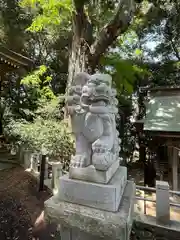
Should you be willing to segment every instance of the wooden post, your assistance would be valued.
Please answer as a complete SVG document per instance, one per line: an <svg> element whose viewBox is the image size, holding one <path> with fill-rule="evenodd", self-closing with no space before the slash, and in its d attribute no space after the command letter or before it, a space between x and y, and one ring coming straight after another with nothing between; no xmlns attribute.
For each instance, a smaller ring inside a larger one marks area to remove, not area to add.
<svg viewBox="0 0 180 240"><path fill-rule="evenodd" d="M42 155L41 163L40 168L40 180L39 187L39 191L43 191L44 189L44 185L45 171L46 159L46 155Z"/></svg>
<svg viewBox="0 0 180 240"><path fill-rule="evenodd" d="M172 169L173 185L173 189L174 191L178 191L178 152L177 148L173 147L173 156Z"/></svg>

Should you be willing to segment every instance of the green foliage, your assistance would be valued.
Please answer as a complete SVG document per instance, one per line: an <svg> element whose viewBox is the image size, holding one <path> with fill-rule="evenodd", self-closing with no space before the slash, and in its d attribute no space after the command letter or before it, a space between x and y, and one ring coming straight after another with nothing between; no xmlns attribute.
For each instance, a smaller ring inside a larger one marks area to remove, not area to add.
<svg viewBox="0 0 180 240"><path fill-rule="evenodd" d="M50 86L50 83L52 79L50 76L45 76L46 70L47 72L47 67L43 65L41 66L40 66L38 70L36 70L32 73L28 75L21 80L21 84L22 84L28 87L33 93L31 94L35 97L50 99L52 99L55 97L53 92Z"/></svg>
<svg viewBox="0 0 180 240"><path fill-rule="evenodd" d="M40 77L44 75L43 74L47 71L47 67L43 65L41 66L40 66L38 70L35 71L31 74L25 77L23 77L25 78L21 80L21 83L27 85L32 85L36 86L40 85L41 82ZM49 81L49 78L48 79Z"/></svg>
<svg viewBox="0 0 180 240"><path fill-rule="evenodd" d="M11 109L7 108L6 109L4 116L5 123L4 128L4 133L9 141L14 143L16 145L22 145L31 150L40 152L45 151L49 155L58 160L62 161L66 169L69 163L70 157L74 149L73 140L67 126L63 121L63 110L62 110L64 98L61 96L58 97L54 95L50 84L52 80L50 76L48 75L46 66L42 65L36 70L22 79L21 84L25 89L24 101L18 106L19 108L18 110L24 118L17 117L17 114L12 114Z"/></svg>
<svg viewBox="0 0 180 240"><path fill-rule="evenodd" d="M140 55L141 57L143 53L142 50L137 48L135 51L135 55L139 57Z"/></svg>
<svg viewBox="0 0 180 240"><path fill-rule="evenodd" d="M12 142L14 142L14 145L23 146L27 149L31 150L34 152L38 152L47 154L55 160L60 161L63 163L65 169L67 170L71 156L74 152L74 141L71 133L68 127L67 123L65 123L60 114L59 105L59 99L57 98L50 101L42 101L39 103L39 107L35 113L33 122L29 122L22 119L14 120L13 116L9 112L9 122L7 122L5 127L4 132L7 138Z"/></svg>
<svg viewBox="0 0 180 240"><path fill-rule="evenodd" d="M38 103L38 107L36 111L35 110L35 115L36 117L40 117L44 119L51 120L63 120L64 114L62 109L64 104L64 96L54 97L51 101L47 101L43 99L41 99Z"/></svg>
<svg viewBox="0 0 180 240"><path fill-rule="evenodd" d="M65 20L71 15L72 9L72 1L70 0L22 0L20 2L20 6L24 8L29 7L36 12L35 16L31 25L28 29L28 30L33 31L40 31L47 27L55 25L58 25Z"/></svg>
<svg viewBox="0 0 180 240"><path fill-rule="evenodd" d="M180 67L180 61L178 61L173 64L174 68L178 69L179 71Z"/></svg>
<svg viewBox="0 0 180 240"><path fill-rule="evenodd" d="M36 10L28 11L28 8L21 8L19 5L20 0L0 0L0 42L10 49L30 58L38 64L43 64L48 66L48 75L52 76L52 81L48 83L44 86L42 91L37 94L36 87L20 85L20 80L27 72L22 68L11 71L3 77L3 85L2 83L4 101L10 106L12 112L16 114L16 118L22 117L26 119L32 119L32 112L37 106L36 100L38 100L40 95L51 95L51 91L48 90L52 88L54 93L64 93L67 78L68 60L68 51L67 47L71 40L71 33L68 28L68 23L62 25L65 30L62 30L59 25L52 30L54 31L43 31L40 33L34 33L27 31L25 31L32 22L32 20L36 13Z"/></svg>
<svg viewBox="0 0 180 240"><path fill-rule="evenodd" d="M0 41L2 42L11 49L19 52L20 53L24 52L24 50L27 51L27 44L25 48L24 49L24 45L25 41L30 41L30 34L26 34L24 30L30 25L31 21L31 16L25 13L19 5L18 7L18 0L1 0L0 3Z"/></svg>
<svg viewBox="0 0 180 240"><path fill-rule="evenodd" d="M16 135L20 136L21 141L27 142L31 146L36 146L39 150L42 143L43 136L49 138L44 126L51 129L51 125L58 128L57 123L61 122L63 115L63 102L59 104L59 98L55 97L53 91L57 93L64 93L68 72L68 67L69 47L72 40L72 23L73 1L69 0L2 0L0 3L0 33L1 41L6 44L10 48L25 55L30 57L41 64L45 64L48 68L44 66L24 78L21 82L20 88L18 78L12 73L6 76L5 79L9 83L8 87L4 86L3 107L5 111L3 120L5 128L10 136L13 130L11 126L17 126L20 132L26 131L26 134L13 134L12 141L16 141ZM102 58L102 72L106 71L112 74L114 83L118 91L119 107L124 117L124 127L118 128L123 132L125 148L131 144L131 129L130 118L133 113L131 94L136 94L137 88L143 84L147 84L151 86L179 86L180 82L179 66L180 56L180 43L179 39L180 29L180 23L178 15L180 11L180 2L176 0L169 1L163 0L156 1L152 0L144 0L138 7L136 16L132 21L126 33L120 36L107 51L107 55ZM82 4L82 1L85 3L84 10L93 28L93 40L96 38L103 26L107 24L112 18L117 6L118 0L91 0L91 1L77 0L76 3ZM28 134L31 134L32 127L38 131L42 128L43 133L39 137L35 135L38 143L29 140L34 138L28 138ZM46 143L47 148L50 152L51 147ZM150 48L151 43L155 46Z"/></svg>
<svg viewBox="0 0 180 240"><path fill-rule="evenodd" d="M56 99L56 98L53 92L50 84L52 79L51 77L47 75L47 67L43 65L41 66L40 66L38 70L36 70L25 77L21 80L21 83L25 89L26 94L28 101L28 105L24 104L24 102L22 102L22 106L19 106L22 111L30 110L35 111L38 106L40 101L45 101L49 100Z"/></svg>
<svg viewBox="0 0 180 240"><path fill-rule="evenodd" d="M118 48L120 55L123 59L126 58L135 58L137 57L135 53L136 49L139 47L138 44L138 37L137 32L130 28L126 33L120 36L118 43Z"/></svg>
<svg viewBox="0 0 180 240"><path fill-rule="evenodd" d="M134 88L134 84L136 83L137 78L144 78L144 76L149 74L147 69L136 64L135 64L130 60L124 60L119 58L121 57L117 54L112 54L102 59L102 64L105 65L106 69L108 69L107 71L113 76L113 80L118 91L118 92L122 94L122 92L123 92L129 95L133 93Z"/></svg>
<svg viewBox="0 0 180 240"><path fill-rule="evenodd" d="M19 88L14 90L14 86L12 86L13 89L11 93L10 91L11 96L9 97L6 93L5 99L6 107L9 107L13 114L15 115L16 119L20 118L21 119L22 118L28 121L32 121L35 115L35 112L40 104L40 102L47 102L57 98L56 97L53 91L51 86L52 80L53 79L49 76L48 71L46 66L42 65L36 70L26 76L20 81L19 82Z"/></svg>
<svg viewBox="0 0 180 240"><path fill-rule="evenodd" d="M74 143L70 132L67 126L67 124L62 121L45 120L41 118L37 118L33 123L25 122L18 122L14 123L13 127L13 131L10 133L17 139L19 144L26 146L26 148L31 150L34 152L38 152L42 153L47 154L55 160L60 161L67 167L69 163L71 156L74 152Z"/></svg>
<svg viewBox="0 0 180 240"><path fill-rule="evenodd" d="M36 31L41 31L44 29L48 29L58 25L62 25L62 23L67 22L71 22L72 13L74 10L74 5L72 0L20 0L20 6L25 9L30 8L32 13L34 13L34 17L31 26L27 30L38 32ZM98 34L100 29L111 19L117 6L118 2L117 0L92 0L88 1L84 0L76 0L76 5L82 6L80 5L85 4L85 12L92 23L95 31L94 35Z"/></svg>

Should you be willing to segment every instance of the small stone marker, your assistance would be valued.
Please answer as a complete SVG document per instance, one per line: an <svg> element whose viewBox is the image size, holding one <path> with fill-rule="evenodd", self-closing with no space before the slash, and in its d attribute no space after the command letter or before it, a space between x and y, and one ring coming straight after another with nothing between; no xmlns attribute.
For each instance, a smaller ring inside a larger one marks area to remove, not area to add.
<svg viewBox="0 0 180 240"><path fill-rule="evenodd" d="M169 186L168 182L160 181L156 181L156 218L158 223L160 223L169 224L170 218L170 205Z"/></svg>

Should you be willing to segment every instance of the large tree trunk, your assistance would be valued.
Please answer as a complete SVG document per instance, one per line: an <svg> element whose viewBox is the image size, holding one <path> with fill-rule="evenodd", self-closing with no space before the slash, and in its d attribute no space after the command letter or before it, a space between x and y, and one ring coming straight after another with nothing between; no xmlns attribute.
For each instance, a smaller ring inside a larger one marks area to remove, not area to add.
<svg viewBox="0 0 180 240"><path fill-rule="evenodd" d="M66 91L67 92L73 81L75 75L80 72L88 72L90 71L88 61L88 57L90 52L90 48L89 47L91 44L93 39L92 32L92 26L89 20L84 11L84 7L83 2L78 0L74 0L74 4L76 11L74 11L73 16L73 37L72 42L71 51L69 59L68 76L67 86Z"/></svg>
<svg viewBox="0 0 180 240"><path fill-rule="evenodd" d="M68 90L72 83L75 75L80 72L84 72L88 71L88 50L87 45L83 37L79 36L79 34L74 34L73 39L71 52L69 60L68 73L68 78L66 91L68 91Z"/></svg>
<svg viewBox="0 0 180 240"><path fill-rule="evenodd" d="M134 0L120 0L114 15L110 21L104 26L100 32L98 37L95 39L93 39L93 28L91 23L84 9L84 5L87 0L73 0L74 7L73 20L73 37L70 57L69 60L68 79L66 91L67 92L73 81L74 76L78 73L85 71L89 73L93 73L98 65L101 57L106 51L111 44L116 40L119 35L124 33L128 28L134 14L135 8Z"/></svg>
<svg viewBox="0 0 180 240"><path fill-rule="evenodd" d="M69 57L68 76L66 90L66 94L68 94L68 91L71 85L76 74L82 72L91 72L88 59L90 52L89 46L92 42L93 37L92 36L92 26L87 17L84 11L84 7L83 3L78 3L80 2L74 0L74 4L76 11L74 11L73 16L73 34L72 45L70 51ZM64 118L67 119L68 117L67 109L65 108Z"/></svg>
<svg viewBox="0 0 180 240"><path fill-rule="evenodd" d="M117 38L121 34L127 31L135 11L135 5L134 0L120 0L114 15L110 21L103 27L96 39L93 38L93 27L86 13L84 7L86 0L73 0L74 7L73 18L73 35L71 51L69 59L68 78L66 90L66 94L68 94L69 87L71 86L75 75L80 72L84 72L93 73L98 65L101 57ZM65 113L64 117L67 118L67 113L65 109Z"/></svg>

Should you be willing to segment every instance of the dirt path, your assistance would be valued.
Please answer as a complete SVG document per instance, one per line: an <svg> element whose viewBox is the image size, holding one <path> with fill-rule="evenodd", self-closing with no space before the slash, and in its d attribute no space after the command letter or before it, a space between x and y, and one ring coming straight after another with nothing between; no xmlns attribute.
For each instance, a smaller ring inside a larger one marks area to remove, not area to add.
<svg viewBox="0 0 180 240"><path fill-rule="evenodd" d="M44 201L51 196L51 192L47 188L44 192L38 193L38 184L35 178L28 173L24 171L21 167L14 168L0 171L0 239L3 240L16 240L14 239L23 240L37 239L42 240L53 240L56 233L56 225L45 225L43 215Z"/></svg>

